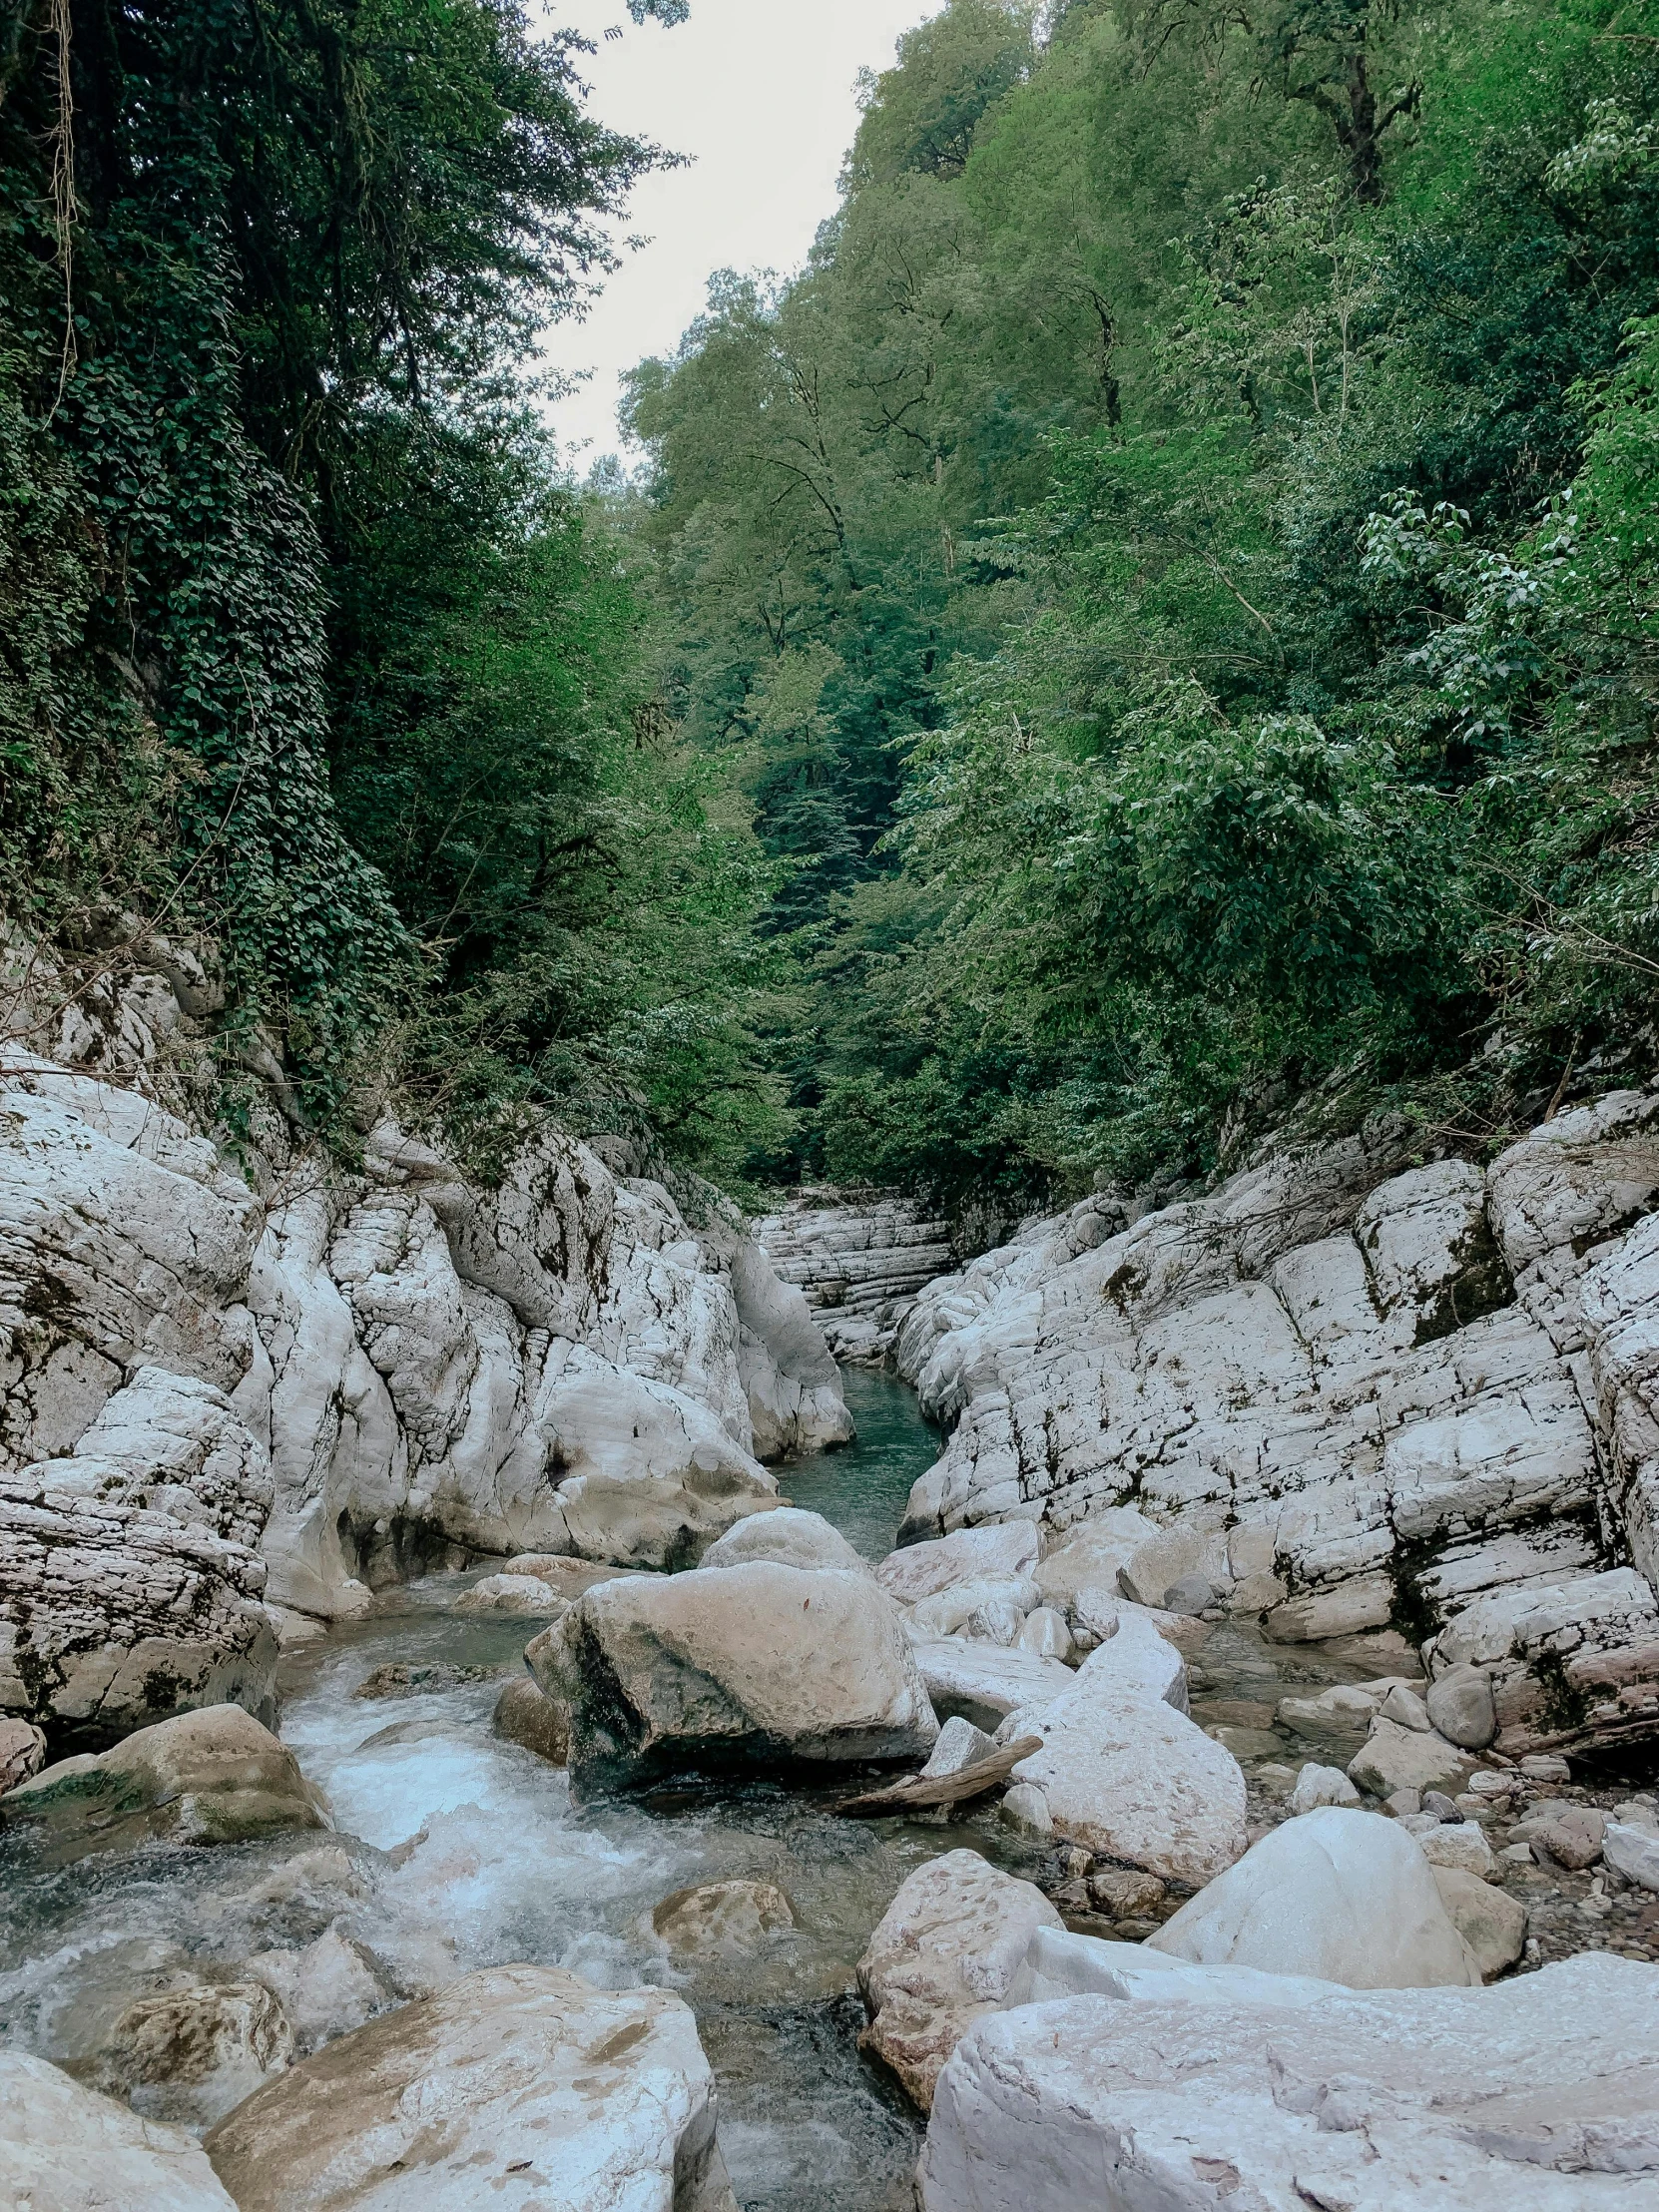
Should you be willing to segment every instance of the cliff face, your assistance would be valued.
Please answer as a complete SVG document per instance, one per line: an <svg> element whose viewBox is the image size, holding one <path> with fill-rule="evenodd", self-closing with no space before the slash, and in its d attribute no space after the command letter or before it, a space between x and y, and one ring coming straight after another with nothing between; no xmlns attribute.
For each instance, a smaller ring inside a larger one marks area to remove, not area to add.
<svg viewBox="0 0 1659 2212"><path fill-rule="evenodd" d="M227 1698L267 1706L284 1608L332 1619L362 1609L373 1587L422 1565L530 1549L684 1563L733 1520L777 1502L764 1460L844 1440L851 1432L835 1368L798 1290L783 1284L738 1220L718 1209L696 1230L661 1183L616 1174L592 1150L548 1124L491 1191L473 1188L443 1156L386 1119L367 1136L361 1174L332 1173L273 1132L246 1182L184 1117L142 1010L167 981L154 972L119 997L103 1027L59 1021L57 1038L81 1065L13 1046L0 1071L0 1708L33 1716L67 1743L99 1743L179 1708ZM167 1036L189 1015L175 999Z"/></svg>
<svg viewBox="0 0 1659 2212"><path fill-rule="evenodd" d="M947 1224L928 1217L910 1201L895 1192L824 1187L803 1189L779 1212L756 1223L756 1238L784 1281L801 1288L835 1357L852 1364L879 1364L893 1352L899 1329L921 1290L953 1265Z"/></svg>
<svg viewBox="0 0 1659 2212"><path fill-rule="evenodd" d="M903 1323L898 1359L931 1413L956 1424L944 1455L911 1496L911 1536L1025 1516L1059 1532L1116 1507L1124 1587L1153 1603L1184 1576L1208 1577L1220 1603L1294 1642L1393 1623L1425 1645L1435 1674L1472 1664L1492 1676L1505 1752L1630 1742L1659 1728L1659 1096L1622 1092L1549 1120L1482 1170L1456 1158L1405 1169L1386 1134L1267 1160L1203 1200L1126 1223L1107 1201L1090 1201L926 1289Z"/></svg>

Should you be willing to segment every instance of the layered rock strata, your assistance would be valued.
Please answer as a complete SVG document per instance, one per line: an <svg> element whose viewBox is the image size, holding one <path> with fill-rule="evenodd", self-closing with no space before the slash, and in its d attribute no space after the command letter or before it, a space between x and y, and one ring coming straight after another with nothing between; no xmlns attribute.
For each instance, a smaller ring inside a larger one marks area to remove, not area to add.
<svg viewBox="0 0 1659 2212"><path fill-rule="evenodd" d="M97 1748L172 1712L230 1700L269 1713L277 1640L295 1613L330 1620L361 1610L375 1587L425 1565L528 1552L651 1568L684 1566L744 1516L779 1503L766 1458L842 1442L852 1433L835 1369L806 1303L712 1193L696 1230L660 1182L617 1175L589 1148L545 1126L487 1190L388 1120L368 1133L359 1174L326 1170L267 1115L245 1177L171 1107L163 1055L134 1001L117 1045L95 1055L73 1024L66 1041L118 1082L17 1049L0 1066L0 1709L45 1726L58 1749Z"/></svg>
<svg viewBox="0 0 1659 2212"><path fill-rule="evenodd" d="M923 1217L911 1202L896 1193L865 1189L808 1188L792 1196L781 1212L761 1219L755 1227L758 1241L783 1281L801 1288L835 1357L852 1364L879 1364L890 1355L919 1291L951 1267L953 1259L946 1223Z"/></svg>
<svg viewBox="0 0 1659 2212"><path fill-rule="evenodd" d="M913 1491L905 1535L914 1538L1026 1519L1041 1525L1047 1565L1075 1541L1084 1549L1044 1590L1073 1620L1093 1584L1145 1602L1260 1616L1274 1638L1311 1641L1393 1624L1422 1646L1433 1677L1485 1678L1501 1756L1659 1739L1659 1096L1624 1092L1556 1116L1482 1168L1454 1157L1405 1168L1386 1132L1268 1159L1204 1198L1120 1226L1093 1200L923 1291L900 1333L898 1356L930 1414L955 1424L944 1455Z"/></svg>

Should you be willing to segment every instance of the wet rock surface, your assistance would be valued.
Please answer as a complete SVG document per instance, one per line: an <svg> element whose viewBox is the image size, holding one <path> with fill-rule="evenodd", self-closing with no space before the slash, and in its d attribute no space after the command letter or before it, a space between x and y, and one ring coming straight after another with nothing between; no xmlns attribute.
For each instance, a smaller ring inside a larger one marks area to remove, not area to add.
<svg viewBox="0 0 1659 2212"><path fill-rule="evenodd" d="M182 1715L139 1731L103 1755L82 1754L50 1766L10 1795L9 1813L47 1826L68 1853L129 1845L140 1835L169 1837L197 1845L235 1843L276 1831L324 1828L330 1824L323 1803L302 1775L291 1751L238 1705L224 1705Z"/></svg>

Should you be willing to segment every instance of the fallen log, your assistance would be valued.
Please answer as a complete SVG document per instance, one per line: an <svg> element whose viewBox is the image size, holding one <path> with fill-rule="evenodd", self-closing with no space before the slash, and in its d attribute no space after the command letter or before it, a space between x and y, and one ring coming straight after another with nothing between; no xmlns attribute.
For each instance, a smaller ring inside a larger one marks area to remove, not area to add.
<svg viewBox="0 0 1659 2212"><path fill-rule="evenodd" d="M1042 1748L1042 1739L1035 1735L1022 1738L988 1757L952 1774L930 1777L919 1774L876 1791L842 1802L833 1809L843 1817L881 1817L966 1802L1005 1782L1016 1765Z"/></svg>

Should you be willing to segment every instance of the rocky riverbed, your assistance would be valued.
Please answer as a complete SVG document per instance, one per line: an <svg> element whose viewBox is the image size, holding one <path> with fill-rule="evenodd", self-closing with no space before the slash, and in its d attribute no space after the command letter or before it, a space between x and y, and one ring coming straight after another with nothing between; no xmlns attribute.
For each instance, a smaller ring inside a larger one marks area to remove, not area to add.
<svg viewBox="0 0 1659 2212"><path fill-rule="evenodd" d="M308 1180L277 1131L250 1181L159 1094L24 1055L6 1078L3 1208L7 1343L0 1517L0 2138L17 2202L444 2211L478 2200L560 2212L984 2212L1103 2203L1539 2208L1659 2205L1659 1625L1652 1547L1659 1326L1659 1100L1619 1093L1546 1124L1493 1162L1402 1163L1389 1134L1265 1161L1210 1195L1149 1214L1103 1195L926 1284L869 1262L900 1370L839 1376L801 1289L713 1195L670 1190L547 1129L488 1191L388 1120L370 1132L358 1172ZM825 1251L878 1248L865 1226L812 1225Z"/></svg>

